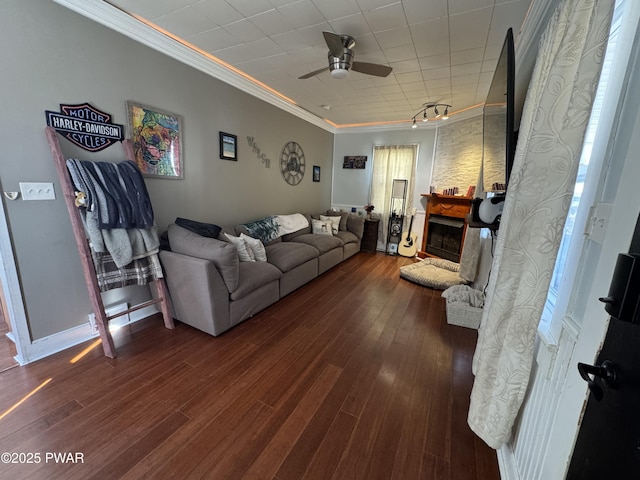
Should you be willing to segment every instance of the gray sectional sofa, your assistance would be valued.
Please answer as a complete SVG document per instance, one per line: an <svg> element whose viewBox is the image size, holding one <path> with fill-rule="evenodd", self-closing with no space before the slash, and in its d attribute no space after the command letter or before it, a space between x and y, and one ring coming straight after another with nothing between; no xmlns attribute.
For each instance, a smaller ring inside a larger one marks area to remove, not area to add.
<svg viewBox="0 0 640 480"><path fill-rule="evenodd" d="M318 219L321 215L304 215L309 221L309 226L262 243L266 254L266 261L241 261L236 246L228 241L225 233L239 236L248 234L244 225L237 225L232 228L223 228L216 238L207 237L175 224L169 225L168 234L170 250L161 250L160 256L173 305L175 318L182 322L215 336L249 318L326 271L359 252L364 226L364 218L344 212L329 211L322 214L333 217L340 216L339 227L330 234L321 235L312 233L311 220Z"/></svg>

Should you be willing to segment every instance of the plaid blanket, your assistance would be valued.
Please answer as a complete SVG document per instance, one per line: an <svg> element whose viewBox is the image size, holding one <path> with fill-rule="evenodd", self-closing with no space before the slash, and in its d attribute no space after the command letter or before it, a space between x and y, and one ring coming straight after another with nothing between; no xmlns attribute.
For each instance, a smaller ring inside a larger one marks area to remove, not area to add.
<svg viewBox="0 0 640 480"><path fill-rule="evenodd" d="M96 252L92 250L93 261L99 287L102 292L117 288L134 285L144 285L163 277L162 269L157 254L153 254L139 259L135 259L127 265L121 268L117 267L113 259L110 254Z"/></svg>

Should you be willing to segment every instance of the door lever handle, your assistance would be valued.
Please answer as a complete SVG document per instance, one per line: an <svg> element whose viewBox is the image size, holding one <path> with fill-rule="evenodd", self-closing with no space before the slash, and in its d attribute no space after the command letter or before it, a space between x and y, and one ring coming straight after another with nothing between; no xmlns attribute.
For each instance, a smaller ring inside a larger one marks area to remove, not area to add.
<svg viewBox="0 0 640 480"><path fill-rule="evenodd" d="M615 364L609 360L605 360L601 365L595 366L578 362L578 370L582 378L588 383L588 387L598 402L603 398L603 391L601 386L595 381L599 377L608 386L612 388L616 388L616 384L617 376Z"/></svg>

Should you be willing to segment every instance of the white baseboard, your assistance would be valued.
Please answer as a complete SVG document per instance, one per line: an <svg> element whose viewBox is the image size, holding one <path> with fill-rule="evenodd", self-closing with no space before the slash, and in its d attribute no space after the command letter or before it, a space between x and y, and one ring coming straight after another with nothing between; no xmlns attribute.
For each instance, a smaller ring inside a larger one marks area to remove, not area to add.
<svg viewBox="0 0 640 480"><path fill-rule="evenodd" d="M15 356L15 360L21 365L33 362L62 351L99 336L92 332L91 324L87 321L86 323L36 340L25 346L25 355L19 358ZM129 314L130 323L134 323L155 314L159 311L155 304L133 312Z"/></svg>

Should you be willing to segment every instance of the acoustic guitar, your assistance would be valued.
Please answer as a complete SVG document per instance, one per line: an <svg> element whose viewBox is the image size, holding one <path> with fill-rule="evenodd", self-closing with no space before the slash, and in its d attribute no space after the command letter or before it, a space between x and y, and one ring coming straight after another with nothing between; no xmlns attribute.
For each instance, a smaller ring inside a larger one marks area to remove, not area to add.
<svg viewBox="0 0 640 480"><path fill-rule="evenodd" d="M415 257L418 248L417 243L417 234L412 233L412 228L413 220L416 212L416 208L412 209L412 213L409 226L408 231L403 232L401 238L400 242L398 246L398 254L405 257Z"/></svg>

